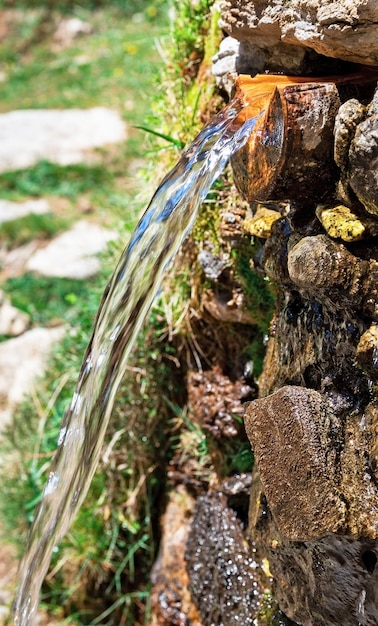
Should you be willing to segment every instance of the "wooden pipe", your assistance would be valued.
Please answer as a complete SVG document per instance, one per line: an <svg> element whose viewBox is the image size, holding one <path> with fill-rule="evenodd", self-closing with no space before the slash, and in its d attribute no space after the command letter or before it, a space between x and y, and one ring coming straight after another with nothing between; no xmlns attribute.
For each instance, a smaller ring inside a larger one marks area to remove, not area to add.
<svg viewBox="0 0 378 626"><path fill-rule="evenodd" d="M244 120L260 114L253 132L248 142L232 159L235 181L243 196L249 200L289 200L312 205L334 189L338 169L333 159L333 133L335 118L341 103L340 90L345 85L357 85L377 81L377 72L365 71L353 75L312 78L266 74L252 77L240 74L235 85L235 96L245 104L238 119Z"/></svg>

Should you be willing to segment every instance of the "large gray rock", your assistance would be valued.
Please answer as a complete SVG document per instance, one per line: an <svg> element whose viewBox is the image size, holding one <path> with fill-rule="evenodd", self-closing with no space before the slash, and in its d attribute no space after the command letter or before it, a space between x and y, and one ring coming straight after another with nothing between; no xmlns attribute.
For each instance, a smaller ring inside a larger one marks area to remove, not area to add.
<svg viewBox="0 0 378 626"><path fill-rule="evenodd" d="M37 378L43 374L46 366L48 357L51 352L53 345L63 337L64 331L62 327L48 329L38 328L28 331L19 337L7 341L0 344L0 428L10 419L12 412L16 405L20 403L24 395L32 391Z"/></svg>
<svg viewBox="0 0 378 626"><path fill-rule="evenodd" d="M378 39L377 35L378 11L376 0L221 0L221 26L227 33L241 42L243 47L240 56L240 65L246 65L246 58L250 57L250 65L258 72L262 71L264 64L269 64L271 69L282 64L282 59L288 71L300 71L300 67L306 48L314 51L319 54L343 60L374 66L378 65Z"/></svg>
<svg viewBox="0 0 378 626"><path fill-rule="evenodd" d="M96 274L100 268L100 262L97 256L106 246L108 242L115 239L117 234L98 225L82 220L74 225L71 229L56 237L44 248L37 250L29 259L26 264L26 270L38 273L47 276L53 276L65 278L82 279L88 278Z"/></svg>
<svg viewBox="0 0 378 626"><path fill-rule="evenodd" d="M97 107L86 110L73 109L61 110L18 110L0 115L0 171L25 168L32 166L41 159L46 159L64 165L77 163L83 160L87 151L94 148L124 140L126 136L126 130L125 125L117 112L101 107Z"/></svg>
<svg viewBox="0 0 378 626"><path fill-rule="evenodd" d="M36 214L42 214L48 212L50 208L46 199L39 199L37 200L29 200L24 202L18 203L5 200L0 200L0 223L11 221L25 216L31 213Z"/></svg>

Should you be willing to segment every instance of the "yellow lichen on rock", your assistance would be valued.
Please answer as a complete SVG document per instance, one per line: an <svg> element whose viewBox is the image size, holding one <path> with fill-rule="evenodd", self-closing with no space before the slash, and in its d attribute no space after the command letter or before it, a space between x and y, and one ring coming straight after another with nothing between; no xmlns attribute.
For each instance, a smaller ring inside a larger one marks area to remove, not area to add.
<svg viewBox="0 0 378 626"><path fill-rule="evenodd" d="M252 218L247 218L243 223L243 230L250 235L265 239L270 237L273 224L282 216L278 211L259 206L255 214Z"/></svg>
<svg viewBox="0 0 378 626"><path fill-rule="evenodd" d="M330 207L319 205L316 210L316 214L329 236L333 238L341 239L346 242L356 241L362 239L366 234L368 222L364 220L351 211L348 207L341 205Z"/></svg>

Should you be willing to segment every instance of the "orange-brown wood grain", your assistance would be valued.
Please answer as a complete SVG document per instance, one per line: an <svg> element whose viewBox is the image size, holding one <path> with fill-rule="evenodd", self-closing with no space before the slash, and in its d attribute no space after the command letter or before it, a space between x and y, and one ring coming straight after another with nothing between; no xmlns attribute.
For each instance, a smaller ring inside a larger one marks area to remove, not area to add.
<svg viewBox="0 0 378 626"><path fill-rule="evenodd" d="M254 76L240 75L235 84L235 97L245 104L239 116L240 121L257 116L256 126L247 144L232 160L236 183L243 195L249 200L288 200L310 202L319 200L333 186L336 169L333 159L333 130L335 117L340 106L339 87L344 84L362 84L377 81L377 72L364 70L351 75L323 77L302 77L268 74Z"/></svg>

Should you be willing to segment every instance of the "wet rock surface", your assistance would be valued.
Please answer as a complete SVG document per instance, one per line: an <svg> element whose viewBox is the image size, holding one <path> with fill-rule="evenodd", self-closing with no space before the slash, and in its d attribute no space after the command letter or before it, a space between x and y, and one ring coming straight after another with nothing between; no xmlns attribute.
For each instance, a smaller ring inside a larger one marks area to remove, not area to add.
<svg viewBox="0 0 378 626"><path fill-rule="evenodd" d="M360 555L366 549L373 562L378 552L378 495L376 469L376 433L377 413L375 400L378 344L376 334L377 291L375 247L358 241L348 246L323 234L301 236L301 228L295 228L297 218L292 214L291 218L282 220L265 245L265 270L279 286L279 299L260 385L260 399L251 403L246 413L246 427L254 449L268 508L251 512L251 533L264 553L268 555L277 597L284 612L296 622L317 626L373 624L377 621L376 572L363 567ZM305 232L317 232L318 224L310 222ZM345 592L330 592L335 580Z"/></svg>
<svg viewBox="0 0 378 626"><path fill-rule="evenodd" d="M359 624L365 626L374 626L378 620L378 573L376 565L378 556L378 547L376 541L350 539L344 536L331 535L314 541L299 543L289 542L276 532L276 541L268 550L270 566L277 583L276 594L281 608L286 614L294 616L298 624L331 625L355 626Z"/></svg>
<svg viewBox="0 0 378 626"><path fill-rule="evenodd" d="M172 493L162 521L163 534L160 544L159 554L152 571L151 578L153 586L152 593L152 604L154 616L151 626L202 626L202 622L190 594L189 587L189 578L184 557L187 545L194 506L194 500L188 493L182 485L177 491Z"/></svg>
<svg viewBox="0 0 378 626"><path fill-rule="evenodd" d="M294 386L285 386L270 396L251 402L247 409L245 419L246 429L259 464L260 477L273 515L282 533L290 540L308 540L314 537L318 537L328 532L336 532L345 525L346 507L339 491L337 471L334 460L336 452L334 448L335 440L340 439L340 426L322 395L313 390Z"/></svg>
<svg viewBox="0 0 378 626"><path fill-rule="evenodd" d="M378 293L377 216L377 107L373 81L368 89L357 81L355 94L334 82L339 100L324 112L329 124L313 182L307 185L300 158L308 165L313 159L306 146L304 129L313 130L316 120L306 115L318 101L312 92L302 115L300 105L293 109L294 124L289 122L291 101L280 90L280 102L269 100L266 109L271 111L262 124L262 141L253 138L233 162L236 185L250 201L253 216L244 229L258 239L260 247L253 266L273 282L278 295L262 374L259 381L259 398L247 406L245 424L257 462L250 499L249 538L255 543L258 562L267 558L273 579L271 592L290 621L308 626L354 626L378 623L377 570L378 551L377 408L378 339L377 334ZM341 32L347 33L354 22L357 32L373 5L362 3L241 2L223 2L223 26L239 42L233 48L234 71L238 66L248 73L280 69L275 60L281 55L284 72L321 75L326 67L318 54L326 54L344 61L362 59L366 52L362 47L354 58L355 38L338 46ZM269 225L260 208L271 209L272 202L285 207ZM378 49L375 42L364 62L371 63ZM273 159L270 136L281 157ZM296 123L300 129L297 142L292 143ZM253 78L251 82L259 83L260 92L266 79ZM274 136L275 122L284 126ZM336 72L349 70L341 64ZM328 74L335 67L330 59ZM264 618L260 624L275 623ZM255 160L260 163L256 177Z"/></svg>
<svg viewBox="0 0 378 626"><path fill-rule="evenodd" d="M228 504L226 495L220 491L197 498L197 500L185 557L190 581L191 594L198 608L205 626L216 624L220 626L250 625L254 624L254 616L258 609L262 590L257 571L259 567L244 537L242 523L233 509Z"/></svg>
<svg viewBox="0 0 378 626"><path fill-rule="evenodd" d="M251 387L241 380L233 382L221 372L218 367L206 372L190 372L188 378L188 404L192 417L201 427L210 432L215 439L234 437L241 434L242 427L240 419L244 411L243 403L251 393Z"/></svg>
<svg viewBox="0 0 378 626"><path fill-rule="evenodd" d="M348 172L350 185L353 191L368 212L378 216L378 105L378 90L375 95L366 112L366 118L358 124L356 131L349 150L349 165Z"/></svg>

